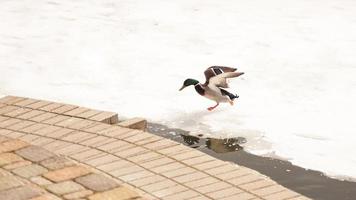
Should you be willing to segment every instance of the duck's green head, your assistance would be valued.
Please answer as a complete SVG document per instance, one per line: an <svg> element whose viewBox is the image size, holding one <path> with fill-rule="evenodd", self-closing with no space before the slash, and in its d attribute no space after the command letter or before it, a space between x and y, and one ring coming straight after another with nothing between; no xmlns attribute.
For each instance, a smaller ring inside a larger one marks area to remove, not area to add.
<svg viewBox="0 0 356 200"><path fill-rule="evenodd" d="M180 91L184 89L186 87L190 86L191 85L195 85L199 83L200 82L194 79L189 79L191 78L187 79L186 79L183 84L183 86L178 90Z"/></svg>

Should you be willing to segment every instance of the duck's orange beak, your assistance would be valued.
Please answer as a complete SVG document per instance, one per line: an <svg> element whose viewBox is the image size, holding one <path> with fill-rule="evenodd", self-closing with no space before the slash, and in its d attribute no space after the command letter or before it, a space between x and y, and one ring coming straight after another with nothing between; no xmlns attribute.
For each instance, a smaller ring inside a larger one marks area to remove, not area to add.
<svg viewBox="0 0 356 200"><path fill-rule="evenodd" d="M183 85L179 90L180 91L182 91L186 86Z"/></svg>
<svg viewBox="0 0 356 200"><path fill-rule="evenodd" d="M236 71L237 75L236 77L240 76L244 74L244 72L237 72Z"/></svg>

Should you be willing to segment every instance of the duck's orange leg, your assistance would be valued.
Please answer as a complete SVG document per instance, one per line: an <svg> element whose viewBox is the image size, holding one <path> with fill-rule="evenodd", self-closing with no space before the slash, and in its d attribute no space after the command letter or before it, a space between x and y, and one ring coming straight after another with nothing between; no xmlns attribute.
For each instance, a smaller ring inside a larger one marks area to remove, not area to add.
<svg viewBox="0 0 356 200"><path fill-rule="evenodd" d="M207 110L211 111L216 108L219 104L217 101L217 104L215 106L207 108Z"/></svg>

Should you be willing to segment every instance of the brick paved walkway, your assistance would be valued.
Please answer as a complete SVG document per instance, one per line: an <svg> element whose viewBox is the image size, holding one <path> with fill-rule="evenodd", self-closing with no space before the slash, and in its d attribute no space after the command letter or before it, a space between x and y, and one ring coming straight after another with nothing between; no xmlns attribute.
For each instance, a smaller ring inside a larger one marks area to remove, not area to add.
<svg viewBox="0 0 356 200"><path fill-rule="evenodd" d="M214 158L199 151L185 146L178 143L143 131L130 128L142 128L144 121L137 119L120 122L116 113L99 111L71 105L18 97L9 96L0 99L0 135L17 139L0 143L0 162L1 172L14 174L9 179L25 178L26 180L37 179L39 188L52 195L69 199L68 195L83 195L83 199L127 199L133 196L145 199L225 199L239 200L248 199L287 199L296 200L309 199L282 186L253 170ZM9 195L8 192L24 187L15 181L3 186L0 179L0 194ZM60 155L65 156L82 164L74 166L67 166L68 158L62 163ZM20 170L8 168L12 165L21 167ZM100 172L92 173L88 171L89 167ZM92 181L100 177L104 180L99 182ZM26 143L43 147L26 146ZM45 183L51 183L50 186L42 187ZM33 190L29 184L27 191ZM74 188L78 190L72 191L65 190ZM16 153L7 153L14 150Z"/></svg>

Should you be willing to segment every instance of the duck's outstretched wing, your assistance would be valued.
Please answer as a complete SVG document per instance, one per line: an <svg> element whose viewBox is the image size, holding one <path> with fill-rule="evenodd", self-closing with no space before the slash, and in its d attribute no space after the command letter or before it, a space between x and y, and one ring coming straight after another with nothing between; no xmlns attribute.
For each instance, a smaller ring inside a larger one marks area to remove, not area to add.
<svg viewBox="0 0 356 200"><path fill-rule="evenodd" d="M237 69L235 68L220 66L212 66L208 68L207 68L204 73L206 78L206 82L205 82L204 86L208 86L210 84L214 85L217 87L227 88L229 87L226 80L228 78L232 78L237 77L245 73L241 72L236 72Z"/></svg>

